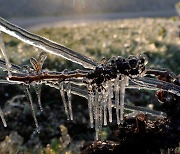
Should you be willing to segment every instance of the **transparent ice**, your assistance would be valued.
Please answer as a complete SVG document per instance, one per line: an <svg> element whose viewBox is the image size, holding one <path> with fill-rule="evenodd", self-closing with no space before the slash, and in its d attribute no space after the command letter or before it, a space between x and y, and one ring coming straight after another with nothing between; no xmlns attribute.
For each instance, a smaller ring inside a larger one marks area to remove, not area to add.
<svg viewBox="0 0 180 154"><path fill-rule="evenodd" d="M72 83L68 82L66 91L67 91L68 105L69 110L70 120L73 120L72 105L72 99L71 88L71 84Z"/></svg>
<svg viewBox="0 0 180 154"><path fill-rule="evenodd" d="M94 123L93 116L93 111L94 101L93 100L94 98L92 90L92 86L90 85L87 86L88 94L88 107L89 111L90 123L91 128L93 128L94 124L92 123Z"/></svg>
<svg viewBox="0 0 180 154"><path fill-rule="evenodd" d="M119 109L120 108L119 105L120 107L119 102L120 89L119 82L119 76L117 76L114 82L115 97L116 110L117 124L119 125L120 124L120 120Z"/></svg>
<svg viewBox="0 0 180 154"><path fill-rule="evenodd" d="M34 87L35 88L36 96L37 94L38 103L40 110L43 111L43 109L41 101L41 84L40 83L36 83Z"/></svg>
<svg viewBox="0 0 180 154"><path fill-rule="evenodd" d="M0 116L3 123L4 127L7 127L7 125L6 121L4 117L4 114L0 106Z"/></svg>
<svg viewBox="0 0 180 154"><path fill-rule="evenodd" d="M112 92L113 94L112 87L112 81L110 80L106 81L108 82L107 88L108 92L108 108L109 118L109 122L112 122Z"/></svg>
<svg viewBox="0 0 180 154"><path fill-rule="evenodd" d="M126 81L124 77L122 76L121 75L121 80L119 81L120 83L120 122L123 123L124 111L124 105L125 91L125 87Z"/></svg>
<svg viewBox="0 0 180 154"><path fill-rule="evenodd" d="M5 60L6 64L7 72L8 72L8 76L11 77L12 76L10 71L11 65L8 58L5 47L4 43L1 32L0 30L0 48Z"/></svg>
<svg viewBox="0 0 180 154"><path fill-rule="evenodd" d="M24 91L26 96L29 101L31 109L32 114L36 128L37 128L37 132L39 133L39 127L35 112L34 105L33 104L33 100L29 89L29 85L24 85Z"/></svg>
<svg viewBox="0 0 180 154"><path fill-rule="evenodd" d="M4 31L3 32L12 36L26 43L41 49L44 51L60 56L73 62L81 65L86 68L89 68L94 69L94 68L97 64L96 62L84 56L73 50L62 45L47 39L38 35L31 33L24 29L12 24L4 19L0 17L0 31Z"/></svg>
<svg viewBox="0 0 180 154"><path fill-rule="evenodd" d="M59 89L60 93L63 103L65 111L67 118L68 121L69 119L69 114L67 106L68 105L65 97L64 84L64 82L60 82L59 85Z"/></svg>

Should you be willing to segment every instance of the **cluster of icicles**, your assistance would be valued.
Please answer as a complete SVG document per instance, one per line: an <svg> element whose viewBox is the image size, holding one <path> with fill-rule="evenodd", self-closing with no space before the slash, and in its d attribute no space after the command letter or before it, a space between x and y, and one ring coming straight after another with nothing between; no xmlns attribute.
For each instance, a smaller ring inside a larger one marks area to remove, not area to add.
<svg viewBox="0 0 180 154"><path fill-rule="evenodd" d="M128 86L129 82L128 80L129 80L127 76L126 76L120 75L122 76L118 76L114 79L106 81L103 85L103 87L97 87L97 85L88 85L88 103L90 122L91 128L95 127L96 135L96 140L102 139L101 138L102 127L103 125L105 126L107 125L107 121L112 122L112 108L116 107L116 111L117 123L118 125L122 123L123 123L124 111L124 104L125 90L125 86ZM111 101L114 100L114 102Z"/></svg>
<svg viewBox="0 0 180 154"><path fill-rule="evenodd" d="M66 83L62 82L59 84L59 88L63 103L67 117L68 120L73 120L72 107L71 103L72 101L71 87L71 83L70 82ZM29 101L31 108L32 113L34 120L37 130L38 134L39 132L39 127L35 112L33 102L33 100L30 92L29 85L24 85L24 89L26 96ZM37 95L38 100L38 104L41 111L43 111L43 109L41 101L41 85L40 83L36 83L36 84L32 86L34 87ZM66 98L66 94L67 92L67 101ZM66 90L66 93L65 92Z"/></svg>

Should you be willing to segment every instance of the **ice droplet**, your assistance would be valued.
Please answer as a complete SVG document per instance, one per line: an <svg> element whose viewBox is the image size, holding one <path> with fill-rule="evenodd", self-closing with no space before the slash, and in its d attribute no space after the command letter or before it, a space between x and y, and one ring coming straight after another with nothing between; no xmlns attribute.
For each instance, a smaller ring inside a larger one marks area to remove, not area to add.
<svg viewBox="0 0 180 154"><path fill-rule="evenodd" d="M24 91L26 96L29 101L31 109L32 115L34 119L35 125L37 129L38 134L39 132L39 127L35 112L32 98L31 94L29 90L29 85L24 85Z"/></svg>
<svg viewBox="0 0 180 154"><path fill-rule="evenodd" d="M67 87L67 92L68 104L70 116L70 120L73 120L72 105L72 99L71 88L71 84L69 81Z"/></svg>
<svg viewBox="0 0 180 154"><path fill-rule="evenodd" d="M60 82L59 85L60 94L62 99L65 111L67 118L68 121L69 119L69 114L67 106L67 102L65 98L64 84L64 82Z"/></svg>
<svg viewBox="0 0 180 154"><path fill-rule="evenodd" d="M0 106L0 116L3 123L4 127L7 127L7 124L5 120L3 112Z"/></svg>
<svg viewBox="0 0 180 154"><path fill-rule="evenodd" d="M8 77L11 77L12 75L10 71L11 65L9 61L8 56L7 56L5 47L1 32L0 30L0 48L5 60L6 64L6 68L8 73Z"/></svg>

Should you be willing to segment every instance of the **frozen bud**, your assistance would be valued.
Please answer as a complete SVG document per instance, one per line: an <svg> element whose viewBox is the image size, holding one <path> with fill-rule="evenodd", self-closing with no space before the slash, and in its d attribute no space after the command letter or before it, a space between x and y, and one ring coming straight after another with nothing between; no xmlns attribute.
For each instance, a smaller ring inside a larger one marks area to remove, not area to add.
<svg viewBox="0 0 180 154"><path fill-rule="evenodd" d="M132 69L136 69L138 66L139 62L137 58L135 57L129 59L128 57L129 61L129 64Z"/></svg>
<svg viewBox="0 0 180 154"><path fill-rule="evenodd" d="M148 59L146 55L145 54L141 54L139 57L140 61L140 63L146 65L148 63Z"/></svg>

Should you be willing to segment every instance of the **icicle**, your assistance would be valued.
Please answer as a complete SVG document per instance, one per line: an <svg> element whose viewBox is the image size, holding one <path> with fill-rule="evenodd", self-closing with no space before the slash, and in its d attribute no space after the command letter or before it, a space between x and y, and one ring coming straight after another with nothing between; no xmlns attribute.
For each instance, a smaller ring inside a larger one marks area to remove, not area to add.
<svg viewBox="0 0 180 154"><path fill-rule="evenodd" d="M109 122L112 122L112 102L111 98L112 96L112 87L111 80L109 80L108 83L108 106L109 118Z"/></svg>
<svg viewBox="0 0 180 154"><path fill-rule="evenodd" d="M123 77L125 78L125 85L128 86L129 86L129 77L127 76Z"/></svg>
<svg viewBox="0 0 180 154"><path fill-rule="evenodd" d="M107 123L107 106L108 96L107 92L107 88L105 85L106 89L104 90L103 91L103 109L104 117L103 115L104 119L104 122L103 122L106 127Z"/></svg>
<svg viewBox="0 0 180 154"><path fill-rule="evenodd" d="M97 106L98 102L98 92L96 91L95 93L94 104L95 102L94 107L94 112L95 126L95 130L97 130L98 126L97 125L97 121L98 117L97 119L98 115L98 104Z"/></svg>
<svg viewBox="0 0 180 154"><path fill-rule="evenodd" d="M102 139L102 131L103 119L102 121L103 114L102 116L103 111L101 110L103 110L102 97L102 93L103 92L99 93L98 106L99 104L99 134L98 138L101 139Z"/></svg>
<svg viewBox="0 0 180 154"><path fill-rule="evenodd" d="M96 136L96 140L100 140L101 139L102 129L102 123L103 125L102 118L102 102L101 104L102 100L102 93L97 91L96 90L95 99L95 103L96 101L95 108L95 126Z"/></svg>
<svg viewBox="0 0 180 154"><path fill-rule="evenodd" d="M41 84L37 83L35 86L35 90L38 100L38 104L41 111L43 111L43 109L41 101Z"/></svg>
<svg viewBox="0 0 180 154"><path fill-rule="evenodd" d="M29 88L26 84L25 86L24 84L25 94L30 103L32 114L34 119L35 125L37 129L38 134L39 132L39 127L38 122L36 117L34 108L33 103L32 97L30 91L29 92Z"/></svg>
<svg viewBox="0 0 180 154"><path fill-rule="evenodd" d="M123 119L124 115L124 104L125 90L125 79L122 75L121 77L120 84L120 118L121 124L123 122L124 118Z"/></svg>
<svg viewBox="0 0 180 154"><path fill-rule="evenodd" d="M95 107L94 105L95 109L95 116L94 114L95 122L95 128L96 136L96 140L99 140L99 95L97 91L95 93Z"/></svg>
<svg viewBox="0 0 180 154"><path fill-rule="evenodd" d="M64 82L60 82L62 83L59 83L59 87L60 93L63 103L66 115L67 116L67 120L69 120L69 114L67 106L68 105L66 100L65 97L64 84Z"/></svg>
<svg viewBox="0 0 180 154"><path fill-rule="evenodd" d="M72 105L72 100L71 87L71 83L69 82L68 81L67 90L68 104L70 116L70 120L73 120Z"/></svg>
<svg viewBox="0 0 180 154"><path fill-rule="evenodd" d="M88 87L88 107L89 111L90 123L92 129L93 127L93 122L94 124L93 115L93 110L92 112L93 105L93 101L94 97L93 99L92 89L91 85L88 85L87 89Z"/></svg>
<svg viewBox="0 0 180 154"><path fill-rule="evenodd" d="M108 125L107 124L107 101L104 101L104 107L103 109L104 113L104 117L103 115L104 119L104 126Z"/></svg>
<svg viewBox="0 0 180 154"><path fill-rule="evenodd" d="M9 61L8 56L7 56L5 47L4 43L1 32L0 30L0 48L3 55L6 63L6 67L8 72L8 77L11 77L12 75L10 71L11 65Z"/></svg>
<svg viewBox="0 0 180 154"><path fill-rule="evenodd" d="M4 127L7 127L7 124L5 120L3 112L0 106L0 116L3 123Z"/></svg>
<svg viewBox="0 0 180 154"><path fill-rule="evenodd" d="M119 88L120 90L119 83L119 76L117 77L116 78L114 82L115 96L116 112L117 119L117 123L119 126L120 122L119 109L119 96L120 92Z"/></svg>

